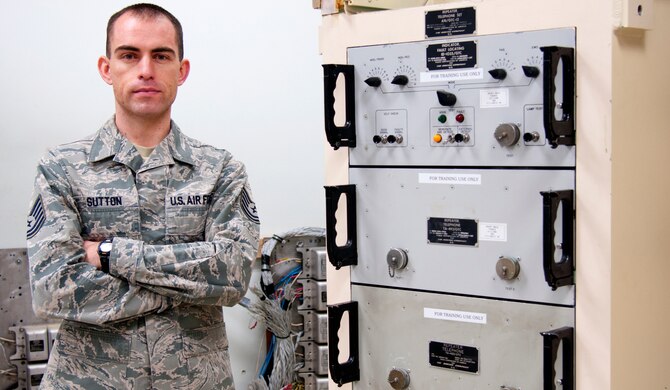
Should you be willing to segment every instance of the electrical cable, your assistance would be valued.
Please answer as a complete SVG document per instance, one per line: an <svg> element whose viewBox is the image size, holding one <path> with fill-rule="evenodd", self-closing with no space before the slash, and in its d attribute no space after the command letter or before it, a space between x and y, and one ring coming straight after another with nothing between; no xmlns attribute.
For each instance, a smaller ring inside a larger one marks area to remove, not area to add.
<svg viewBox="0 0 670 390"><path fill-rule="evenodd" d="M267 349L267 353L262 365L258 372L259 378L254 379L249 386L249 390L275 390L290 389L297 379L297 369L305 365L296 362L296 349L303 332L292 331L291 311L289 309L296 298L302 297L302 287L293 288L302 272L302 260L298 258L283 258L271 265L272 256L276 243L282 243L289 238L310 236L320 238L325 237L325 228L302 227L292 230L280 235L275 235L264 243L261 253L261 269L260 288L254 286L250 290L259 297L259 302L253 302L246 297L239 303L247 309L256 320L263 323L272 334L271 342ZM295 261L297 265L289 269L275 282L273 267L282 264ZM268 382L264 380L270 370ZM273 366L269 367L272 360Z"/></svg>

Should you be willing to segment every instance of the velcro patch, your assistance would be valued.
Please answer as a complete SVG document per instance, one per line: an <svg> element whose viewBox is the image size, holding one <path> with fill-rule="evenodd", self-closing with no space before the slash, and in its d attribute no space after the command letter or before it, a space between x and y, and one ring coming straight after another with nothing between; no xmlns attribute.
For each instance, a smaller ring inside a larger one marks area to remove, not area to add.
<svg viewBox="0 0 670 390"><path fill-rule="evenodd" d="M33 205L29 214L27 222L27 239L33 238L40 230L46 221L46 217L41 196L38 196Z"/></svg>
<svg viewBox="0 0 670 390"><path fill-rule="evenodd" d="M257 224L261 224L257 213L257 209L255 204L246 189L247 188L243 188L240 198L241 208L244 213L249 220Z"/></svg>

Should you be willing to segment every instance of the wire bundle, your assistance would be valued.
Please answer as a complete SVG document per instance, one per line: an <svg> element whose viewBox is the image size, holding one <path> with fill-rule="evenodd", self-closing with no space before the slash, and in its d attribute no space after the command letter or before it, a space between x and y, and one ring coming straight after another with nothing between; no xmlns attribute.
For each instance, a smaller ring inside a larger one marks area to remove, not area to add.
<svg viewBox="0 0 670 390"><path fill-rule="evenodd" d="M249 386L249 390L287 390L301 388L297 381L297 370L303 365L296 363L295 351L302 333L292 331L291 315L290 310L295 300L302 300L302 287L294 288L295 283L302 273L302 263L300 258L284 258L271 265L272 254L277 243L284 242L287 238L308 236L325 237L325 228L297 228L279 236L275 235L264 243L261 253L261 273L260 288L252 287L251 291L259 297L259 301L254 303L245 298L241 303L257 321L264 323L272 334L265 359L259 371L259 378L255 379ZM284 267L291 262L297 263L280 277L273 272L273 268ZM267 374L270 369L269 384L263 379ZM275 277L279 278L275 284ZM273 367L269 369L272 361Z"/></svg>

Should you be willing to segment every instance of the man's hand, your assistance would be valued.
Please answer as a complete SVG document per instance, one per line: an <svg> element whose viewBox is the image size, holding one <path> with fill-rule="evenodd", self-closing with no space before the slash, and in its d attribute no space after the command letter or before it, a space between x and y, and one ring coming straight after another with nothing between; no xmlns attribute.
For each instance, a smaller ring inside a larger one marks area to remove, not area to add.
<svg viewBox="0 0 670 390"><path fill-rule="evenodd" d="M100 257L99 259L98 248L100 242L94 241L84 241L83 246L86 253L84 261L96 267L99 271L101 268Z"/></svg>

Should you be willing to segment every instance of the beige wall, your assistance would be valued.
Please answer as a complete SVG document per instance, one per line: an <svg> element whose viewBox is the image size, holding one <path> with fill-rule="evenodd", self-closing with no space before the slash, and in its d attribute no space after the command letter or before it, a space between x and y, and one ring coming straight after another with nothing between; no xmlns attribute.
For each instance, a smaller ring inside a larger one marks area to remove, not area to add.
<svg viewBox="0 0 670 390"><path fill-rule="evenodd" d="M670 80L668 70L670 63L670 0L656 0L654 4L654 28L641 34L617 33L613 42L613 82L612 239L612 390L643 389L670 389L670 283L668 279L670 272L670 153L668 149L670 142Z"/></svg>

